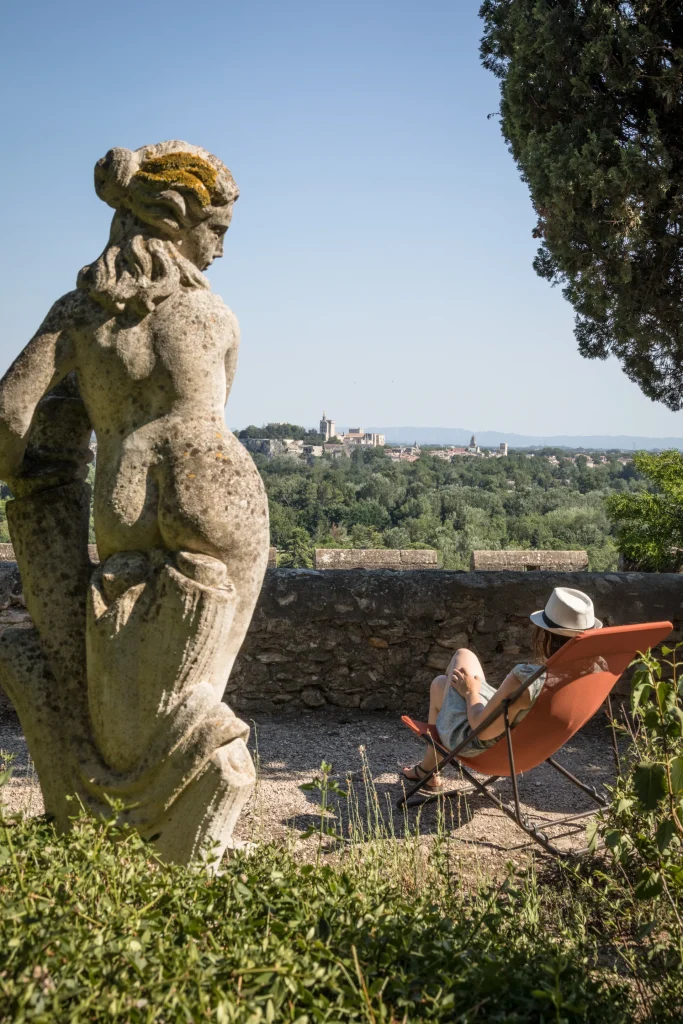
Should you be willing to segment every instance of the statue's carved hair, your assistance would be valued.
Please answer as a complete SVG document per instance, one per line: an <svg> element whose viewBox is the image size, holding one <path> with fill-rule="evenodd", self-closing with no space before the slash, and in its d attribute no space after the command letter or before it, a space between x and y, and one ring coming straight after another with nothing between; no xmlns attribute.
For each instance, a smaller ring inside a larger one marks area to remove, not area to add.
<svg viewBox="0 0 683 1024"><path fill-rule="evenodd" d="M210 288L207 279L191 262L182 256L175 244L179 233L209 217L213 208L231 204L238 198L239 191L228 169L216 157L204 150L179 141L171 141L133 151L119 148L111 149L95 166L95 188L98 196L115 210L108 246L95 263L83 269L78 277L78 287L88 292L92 298L114 312L130 311L142 316L181 286L192 288Z"/></svg>

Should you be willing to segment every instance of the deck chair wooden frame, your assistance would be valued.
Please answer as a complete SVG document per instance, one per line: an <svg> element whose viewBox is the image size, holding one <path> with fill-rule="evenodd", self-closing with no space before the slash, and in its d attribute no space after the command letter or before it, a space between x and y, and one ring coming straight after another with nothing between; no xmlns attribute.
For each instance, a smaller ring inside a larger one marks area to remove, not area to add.
<svg viewBox="0 0 683 1024"><path fill-rule="evenodd" d="M435 726L402 715L402 721L418 736L434 747L439 757L434 769L406 790L396 806L402 807L442 769L455 762L470 785L465 792L477 791L518 825L521 830L550 854L559 857L584 855L588 849L565 851L554 845L561 836L551 837L521 811L517 776L545 762L602 808L609 802L595 788L581 781L555 760L554 756L605 703L612 733L612 752L619 772L619 753L610 697L613 687L638 652L656 647L673 629L671 622L655 622L587 631L573 638L513 692L459 744L451 750L443 745ZM509 721L509 708L545 670L548 674L547 681L530 711L516 727ZM461 755L475 737L502 715L504 730L499 740L474 758ZM501 777L510 777L514 804L507 804L488 788ZM566 825L576 828L581 820L596 812L589 810L546 823L553 828ZM464 793L458 789L430 794L419 803ZM487 777L482 782L472 774L473 770Z"/></svg>

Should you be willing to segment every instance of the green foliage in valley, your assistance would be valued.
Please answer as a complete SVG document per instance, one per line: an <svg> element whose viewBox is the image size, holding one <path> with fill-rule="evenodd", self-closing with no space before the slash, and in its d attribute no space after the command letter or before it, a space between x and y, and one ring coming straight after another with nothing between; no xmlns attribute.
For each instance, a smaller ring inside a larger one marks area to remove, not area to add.
<svg viewBox="0 0 683 1024"><path fill-rule="evenodd" d="M657 454L642 452L633 457L635 468L651 483L651 488L637 493L620 492L608 496L606 500L607 513L615 526L618 546L629 568L644 571L679 571L683 563L683 454L675 449Z"/></svg>
<svg viewBox="0 0 683 1024"><path fill-rule="evenodd" d="M553 283L561 282L576 312L576 334L581 354L589 358L617 356L628 376L650 397L676 410L683 406L683 96L683 4L669 0L485 0L480 11L485 28L481 51L484 63L501 81L501 129L526 183L538 218L534 234L542 242L535 261L536 272Z"/></svg>
<svg viewBox="0 0 683 1024"><path fill-rule="evenodd" d="M617 553L612 526L605 512L604 499L607 494L634 494L646 487L632 464L621 465L614 456L605 464L589 468L580 456L575 465L557 452L559 465L553 465L545 458L515 453L500 459L457 458L449 463L425 453L414 463L394 463L379 449L358 449L351 457L310 459L254 457L268 491L271 521L271 541L280 551L279 565L310 567L314 547L398 548L427 547L438 549L444 569L469 569L472 549L587 549L592 570L608 570L617 566Z"/></svg>

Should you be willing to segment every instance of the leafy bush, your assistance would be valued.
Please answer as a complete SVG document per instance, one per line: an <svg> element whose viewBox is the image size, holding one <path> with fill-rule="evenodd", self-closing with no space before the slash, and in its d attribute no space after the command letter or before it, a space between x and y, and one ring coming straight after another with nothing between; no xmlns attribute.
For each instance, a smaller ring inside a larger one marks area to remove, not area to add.
<svg viewBox="0 0 683 1024"><path fill-rule="evenodd" d="M682 643L673 648L663 647L661 661L648 652L638 658L632 684L631 705L632 721L625 730L630 734L631 744L625 765L615 784L611 805L597 817L589 830L589 841L594 848L601 837L616 869L610 887L625 908L620 913L636 925L632 931L631 967L636 977L649 976L655 990L651 1009L655 1020L680 1020L683 1002L683 790L683 675L679 659Z"/></svg>
<svg viewBox="0 0 683 1024"><path fill-rule="evenodd" d="M69 835L59 837L45 821L3 822L0 852L0 1021L166 1022L212 1020L219 1022L334 1022L505 1021L622 1022L629 1020L627 986L609 972L593 972L595 952L581 920L568 907L563 920L546 918L533 878L468 892L465 886L450 886L446 872L430 875L423 885L407 885L388 871L381 857L347 866L303 864L281 848L264 846L249 856L237 855L216 878L203 870L159 865L137 835L119 833L111 823L99 824L80 817Z"/></svg>
<svg viewBox="0 0 683 1024"><path fill-rule="evenodd" d="M592 837L593 843L599 830L618 864L625 866L635 881L635 895L643 900L665 896L679 914L683 912L683 707L680 696L683 680L677 654L683 644L673 648L663 647L661 662L648 652L640 657L632 684L631 707L633 721L632 746L627 770L618 778L609 810L596 821Z"/></svg>

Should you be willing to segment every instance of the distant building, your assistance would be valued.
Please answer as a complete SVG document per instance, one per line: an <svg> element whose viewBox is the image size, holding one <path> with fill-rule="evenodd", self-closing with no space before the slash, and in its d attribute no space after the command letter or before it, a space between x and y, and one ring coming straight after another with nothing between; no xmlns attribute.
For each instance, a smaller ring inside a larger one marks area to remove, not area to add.
<svg viewBox="0 0 683 1024"><path fill-rule="evenodd" d="M323 446L306 444L303 440L287 439L252 438L240 438L239 440L248 451L253 454L260 454L270 458L279 456L308 457L312 456L319 457L323 455Z"/></svg>
<svg viewBox="0 0 683 1024"><path fill-rule="evenodd" d="M508 457L508 442L501 442L499 445L499 455L502 457Z"/></svg>
<svg viewBox="0 0 683 1024"><path fill-rule="evenodd" d="M481 454L479 446L477 445L476 436L472 435L470 442L466 449L469 454L477 455Z"/></svg>
<svg viewBox="0 0 683 1024"><path fill-rule="evenodd" d="M360 427L349 428L347 433L341 435L341 439L343 443L353 446L380 447L385 445L385 436L381 434L375 434L370 432L366 432Z"/></svg>
<svg viewBox="0 0 683 1024"><path fill-rule="evenodd" d="M333 438L338 437L341 442L350 446L362 446L373 447L384 446L385 442L385 436L381 434L375 434L365 431L359 427L350 428L346 434L338 435L335 421L328 418L324 411L320 423L320 432L325 443L330 442Z"/></svg>
<svg viewBox="0 0 683 1024"><path fill-rule="evenodd" d="M319 431L323 438L323 442L327 442L336 436L336 426L335 421L327 418L324 410L322 416L320 423Z"/></svg>
<svg viewBox="0 0 683 1024"><path fill-rule="evenodd" d="M414 446L406 447L393 448L385 450L385 454L394 462L407 462L412 463L419 459L421 452L419 446L415 445Z"/></svg>
<svg viewBox="0 0 683 1024"><path fill-rule="evenodd" d="M330 455L334 458L337 458L350 455L348 447L340 443L325 443L323 446L323 453L326 455Z"/></svg>

